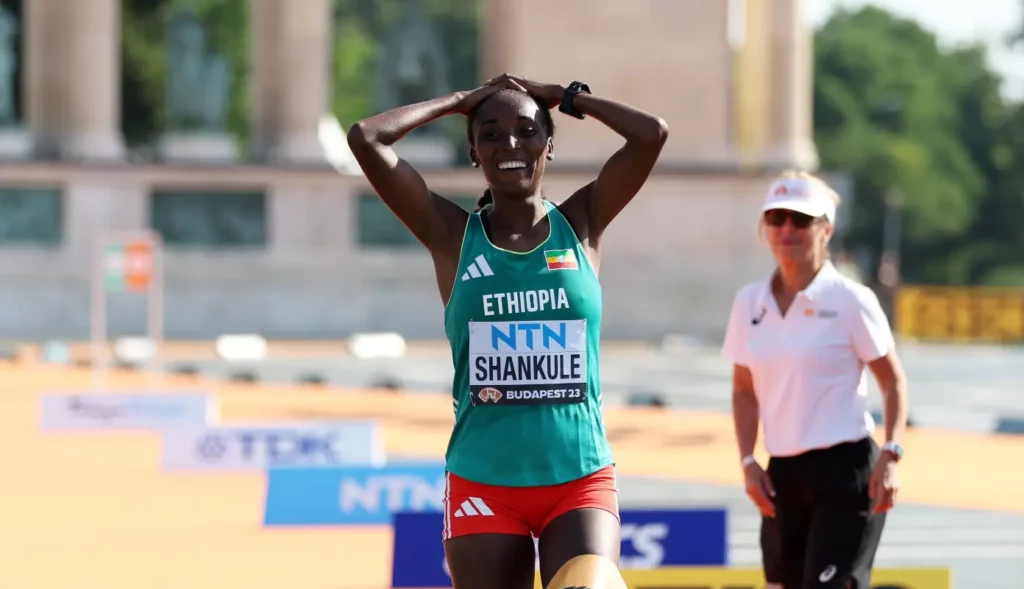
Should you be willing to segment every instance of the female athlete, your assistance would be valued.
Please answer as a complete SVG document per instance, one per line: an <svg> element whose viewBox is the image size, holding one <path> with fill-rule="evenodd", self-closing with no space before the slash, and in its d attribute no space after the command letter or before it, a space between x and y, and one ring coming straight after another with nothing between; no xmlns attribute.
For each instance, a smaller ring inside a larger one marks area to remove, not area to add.
<svg viewBox="0 0 1024 589"><path fill-rule="evenodd" d="M665 121L630 106L591 94L587 85L575 81L568 88L504 74L473 91L459 92L387 111L355 124L348 133L349 146L366 176L383 201L427 248L433 259L455 370L454 385L455 424L446 455L447 481L443 538L450 571L455 589L532 589L536 555L531 536L539 538L540 569L543 586L623 587L615 568L620 546L617 496L613 460L602 419L598 345L602 312L602 295L597 276L604 230L645 184L669 133ZM397 156L391 146L417 127L456 112L467 117L471 163L482 170L488 185L479 209L470 213L429 189L418 171ZM604 164L597 178L555 206L541 195L546 162L554 158L552 108L580 119L591 116L621 135L626 143Z"/></svg>

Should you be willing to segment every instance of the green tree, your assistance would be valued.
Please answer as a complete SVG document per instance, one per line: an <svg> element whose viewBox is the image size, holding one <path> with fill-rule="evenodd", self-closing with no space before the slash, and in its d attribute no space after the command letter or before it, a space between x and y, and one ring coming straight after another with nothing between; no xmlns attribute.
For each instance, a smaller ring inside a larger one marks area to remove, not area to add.
<svg viewBox="0 0 1024 589"><path fill-rule="evenodd" d="M1000 155L1008 161L997 188L985 204L981 217L986 225L977 232L987 238L989 243L995 242L999 245L985 266L981 281L986 284L1010 286L1024 286L1024 103L1019 102L1012 106L1000 133L1004 147ZM1022 0L1022 20L1017 30L1011 35L1010 46L1024 52L1024 0Z"/></svg>
<svg viewBox="0 0 1024 589"><path fill-rule="evenodd" d="M817 33L815 41L815 135L825 168L850 170L854 176L856 205L846 245L855 249L866 248L877 261L881 251L886 192L894 188L903 196L902 267L905 282L965 284L975 279L977 260L989 254L971 240L984 200L993 188L990 183L1008 163L994 132L1005 120L1005 108L999 96L999 79L986 69L983 49L973 47L944 53L933 35L913 21L897 17L875 6L853 11L838 11Z"/></svg>
<svg viewBox="0 0 1024 589"><path fill-rule="evenodd" d="M1020 229L1024 218L1024 174L1019 173L1024 162L1024 111L1020 105L1007 104L1001 94L1002 79L985 68L985 53L979 49L955 54L970 75L961 80L959 96L960 118L959 135L981 173L987 178L987 189L978 204L978 209L970 229L959 241L951 258L951 266L958 275L966 274L970 283L998 285L1024 285L1024 232Z"/></svg>

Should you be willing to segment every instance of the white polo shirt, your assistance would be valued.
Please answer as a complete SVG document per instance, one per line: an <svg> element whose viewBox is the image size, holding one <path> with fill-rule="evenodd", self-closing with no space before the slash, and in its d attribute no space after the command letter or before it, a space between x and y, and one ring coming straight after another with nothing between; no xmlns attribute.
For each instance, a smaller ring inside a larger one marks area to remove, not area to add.
<svg viewBox="0 0 1024 589"><path fill-rule="evenodd" d="M735 297L722 350L723 357L750 370L759 407L765 447L770 456L790 456L844 442L859 440L874 433L875 422L867 410L867 364L887 354L894 346L894 339L887 319L875 294L869 289L841 275L831 262L826 264L808 287L797 295L783 318L771 290L771 278L744 286Z"/></svg>

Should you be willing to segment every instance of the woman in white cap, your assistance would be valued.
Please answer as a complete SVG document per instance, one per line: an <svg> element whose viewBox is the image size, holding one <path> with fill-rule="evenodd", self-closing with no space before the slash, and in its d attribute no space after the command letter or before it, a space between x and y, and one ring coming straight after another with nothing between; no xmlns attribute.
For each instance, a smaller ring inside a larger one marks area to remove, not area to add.
<svg viewBox="0 0 1024 589"><path fill-rule="evenodd" d="M906 425L908 410L906 381L887 319L873 291L841 275L829 260L828 244L833 234L838 196L825 182L811 175L791 172L771 183L762 211L761 229L778 267L768 278L745 286L735 296L722 352L733 364L733 417L747 493L763 515L761 539L767 582L786 589L827 588L867 588L886 513L893 506L898 486L897 465L903 454L899 442ZM884 445L880 448L872 439L876 424L867 410L866 366L875 375L884 399ZM766 473L753 455L760 423L763 429L763 444L770 458Z"/></svg>

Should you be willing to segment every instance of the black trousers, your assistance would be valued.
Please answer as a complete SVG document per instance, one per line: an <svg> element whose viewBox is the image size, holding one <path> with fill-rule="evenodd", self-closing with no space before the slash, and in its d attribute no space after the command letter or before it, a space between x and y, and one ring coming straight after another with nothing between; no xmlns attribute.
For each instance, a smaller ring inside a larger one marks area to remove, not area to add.
<svg viewBox="0 0 1024 589"><path fill-rule="evenodd" d="M885 522L885 514L871 515L872 502L869 497L869 483L873 467L878 458L879 449L870 437L859 441L840 444L790 457L770 458L767 470L776 492L776 518L762 518L761 541L764 568L767 582L782 584L785 589L869 589L870 574Z"/></svg>

